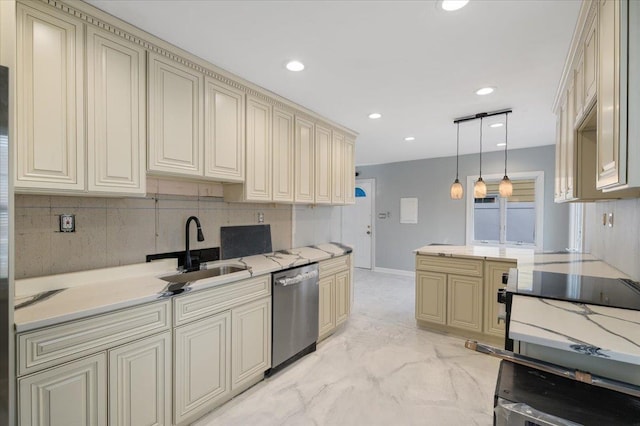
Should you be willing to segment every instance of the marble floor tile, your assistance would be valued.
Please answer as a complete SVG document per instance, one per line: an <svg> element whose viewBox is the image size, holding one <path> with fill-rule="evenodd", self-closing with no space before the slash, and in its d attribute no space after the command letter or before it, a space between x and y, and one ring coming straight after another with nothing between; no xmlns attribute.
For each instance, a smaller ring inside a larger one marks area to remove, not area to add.
<svg viewBox="0 0 640 426"><path fill-rule="evenodd" d="M464 349L464 340L418 329L414 319L414 278L357 270L354 279L354 302L352 314L346 325L318 346L317 351L303 358L286 369L263 381L196 422L195 426L232 425L488 425L492 424L493 394L500 360Z"/></svg>

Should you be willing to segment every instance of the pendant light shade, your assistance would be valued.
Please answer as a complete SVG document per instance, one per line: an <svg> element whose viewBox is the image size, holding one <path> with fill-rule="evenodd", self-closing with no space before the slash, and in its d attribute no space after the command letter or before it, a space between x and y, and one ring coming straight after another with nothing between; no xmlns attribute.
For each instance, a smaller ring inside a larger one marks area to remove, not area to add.
<svg viewBox="0 0 640 426"><path fill-rule="evenodd" d="M486 185L482 178L482 134L483 118L481 115L480 120L480 151L479 156L480 162L479 173L479 177L474 186L474 198L482 198L486 197L487 191Z"/></svg>
<svg viewBox="0 0 640 426"><path fill-rule="evenodd" d="M450 195L451 199L458 200L463 198L464 190L462 185L459 180L458 176L459 166L459 123L456 123L457 127L457 135L456 166L456 178L450 189Z"/></svg>
<svg viewBox="0 0 640 426"><path fill-rule="evenodd" d="M499 193L501 197L511 197L513 192L513 187L512 183L507 174L507 155L508 133L508 113L505 113L505 172L504 176L502 180L499 185Z"/></svg>

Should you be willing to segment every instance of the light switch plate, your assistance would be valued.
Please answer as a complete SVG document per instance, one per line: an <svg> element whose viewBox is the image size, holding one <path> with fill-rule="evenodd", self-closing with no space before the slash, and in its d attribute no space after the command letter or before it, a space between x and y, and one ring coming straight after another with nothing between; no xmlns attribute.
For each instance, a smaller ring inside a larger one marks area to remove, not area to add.
<svg viewBox="0 0 640 426"><path fill-rule="evenodd" d="M60 232L75 232L75 215L71 214L61 214L59 217L59 228Z"/></svg>

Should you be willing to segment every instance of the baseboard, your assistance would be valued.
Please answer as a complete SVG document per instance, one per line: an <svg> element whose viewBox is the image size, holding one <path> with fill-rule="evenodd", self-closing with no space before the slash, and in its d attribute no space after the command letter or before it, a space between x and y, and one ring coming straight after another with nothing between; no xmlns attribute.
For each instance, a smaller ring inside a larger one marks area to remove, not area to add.
<svg viewBox="0 0 640 426"><path fill-rule="evenodd" d="M378 272L391 274L405 276L414 277L415 275L415 271L410 271L395 269L376 267L372 270L375 272Z"/></svg>

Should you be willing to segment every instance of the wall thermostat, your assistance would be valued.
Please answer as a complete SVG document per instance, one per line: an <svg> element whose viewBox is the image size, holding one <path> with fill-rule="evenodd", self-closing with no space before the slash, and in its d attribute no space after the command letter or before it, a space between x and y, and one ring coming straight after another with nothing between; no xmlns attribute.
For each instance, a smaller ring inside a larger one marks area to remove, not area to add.
<svg viewBox="0 0 640 426"><path fill-rule="evenodd" d="M75 232L75 215L69 214L61 214L59 217L59 226L60 232Z"/></svg>

